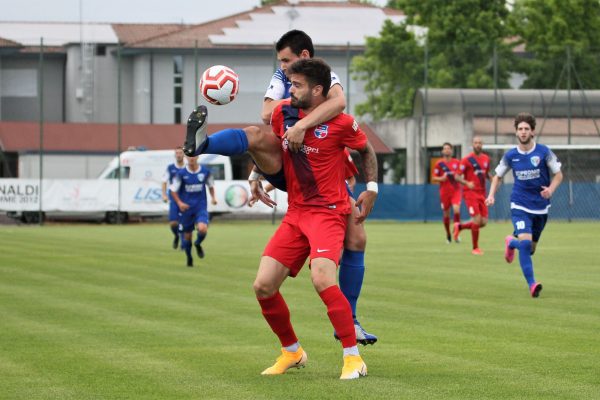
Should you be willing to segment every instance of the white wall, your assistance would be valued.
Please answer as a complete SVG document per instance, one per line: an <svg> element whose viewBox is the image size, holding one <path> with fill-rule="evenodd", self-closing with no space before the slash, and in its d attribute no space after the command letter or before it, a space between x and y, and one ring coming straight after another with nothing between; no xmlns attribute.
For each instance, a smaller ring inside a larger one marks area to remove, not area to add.
<svg viewBox="0 0 600 400"><path fill-rule="evenodd" d="M51 154L43 156L43 177L49 179L95 179L115 156L113 155L75 155ZM18 164L18 178L39 178L39 156L35 154L20 154Z"/></svg>

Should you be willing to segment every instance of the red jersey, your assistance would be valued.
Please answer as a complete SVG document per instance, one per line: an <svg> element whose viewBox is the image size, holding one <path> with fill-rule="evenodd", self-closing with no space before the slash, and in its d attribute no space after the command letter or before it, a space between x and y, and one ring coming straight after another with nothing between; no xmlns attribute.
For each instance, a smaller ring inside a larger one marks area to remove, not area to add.
<svg viewBox="0 0 600 400"><path fill-rule="evenodd" d="M440 182L440 193L450 193L460 189L459 181L456 181L455 176L461 172L459 171L460 161L455 158L451 158L448 162L443 158L436 162L434 169L434 176L441 177L445 174L447 175L447 179Z"/></svg>
<svg viewBox="0 0 600 400"><path fill-rule="evenodd" d="M307 130L301 150L297 153L289 151L287 139L282 139L286 129L292 126L305 115L300 109L291 106L289 98L275 108L272 115L272 128L274 132L281 140L283 164L288 196L288 208L324 207L337 212L346 214L350 212L350 205L345 180L346 176L345 165L346 156L344 152L345 146L351 149L362 150L367 146L367 137L353 117L347 114L341 114L324 123Z"/></svg>
<svg viewBox="0 0 600 400"><path fill-rule="evenodd" d="M358 170L354 162L350 153L347 149L344 149L345 159L345 179L349 179L353 177L358 174Z"/></svg>
<svg viewBox="0 0 600 400"><path fill-rule="evenodd" d="M465 197L469 195L474 194L485 196L486 190L485 184L489 173L489 157L484 153L476 155L472 152L462 159L460 163L460 169L464 179L474 183L474 189L469 189L465 184L464 188L464 192Z"/></svg>

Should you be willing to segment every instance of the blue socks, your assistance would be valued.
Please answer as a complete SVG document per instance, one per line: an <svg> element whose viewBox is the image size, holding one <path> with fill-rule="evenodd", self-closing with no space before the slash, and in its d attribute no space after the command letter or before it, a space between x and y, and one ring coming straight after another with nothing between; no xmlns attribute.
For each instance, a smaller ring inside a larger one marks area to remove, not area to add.
<svg viewBox="0 0 600 400"><path fill-rule="evenodd" d="M182 242L181 246L182 248L185 252L188 259L189 259L192 257L191 250L191 241L183 239L182 238Z"/></svg>
<svg viewBox="0 0 600 400"><path fill-rule="evenodd" d="M197 237L194 243L196 245L198 245L205 239L206 235L207 234L201 234L199 231L197 234Z"/></svg>
<svg viewBox="0 0 600 400"><path fill-rule="evenodd" d="M364 251L355 251L344 249L341 261L340 260L339 282L340 288L350 304L352 311L353 318L356 319L356 310L358 298L360 294L362 286L365 270L364 255Z"/></svg>
<svg viewBox="0 0 600 400"><path fill-rule="evenodd" d="M533 265L531 257L532 243L530 240L521 240L519 243L519 259L522 271L525 278L529 287L535 282L533 269Z"/></svg>
<svg viewBox="0 0 600 400"><path fill-rule="evenodd" d="M209 154L218 154L227 156L240 154L244 154L248 148L248 142L245 131L242 129L226 129L215 133L206 138L206 144L201 152Z"/></svg>

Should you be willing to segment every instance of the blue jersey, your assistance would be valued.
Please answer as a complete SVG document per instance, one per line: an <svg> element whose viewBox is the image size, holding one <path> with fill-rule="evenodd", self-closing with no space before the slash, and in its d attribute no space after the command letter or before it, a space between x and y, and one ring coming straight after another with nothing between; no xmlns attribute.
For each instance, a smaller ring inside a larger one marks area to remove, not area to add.
<svg viewBox="0 0 600 400"><path fill-rule="evenodd" d="M289 98L290 96L291 81L286 76L282 69L277 69L272 78L269 85L264 97L269 98L273 100L280 100ZM337 75L333 72L331 72L331 88L336 84L341 84L339 79Z"/></svg>
<svg viewBox="0 0 600 400"><path fill-rule="evenodd" d="M170 187L170 186L173 182L175 176L179 170L183 168L178 167L175 163L173 163L168 165L164 175L163 176L163 182L167 183L167 185L168 195L171 200Z"/></svg>
<svg viewBox="0 0 600 400"><path fill-rule="evenodd" d="M193 212L203 209L207 209L206 186L213 187L213 180L210 169L200 164L199 169L194 172L190 171L188 166L179 170L175 176L170 190L177 192L180 200L190 206L189 210Z"/></svg>
<svg viewBox="0 0 600 400"><path fill-rule="evenodd" d="M509 169L513 169L514 184L511 196L511 209L516 209L525 211L534 214L547 214L550 206L550 200L542 197L540 193L543 189L542 186L549 186L551 181L551 172L555 174L560 172L561 164L555 154L545 145L534 143L533 148L527 152L523 152L517 148L512 149L505 153L498 166L495 171L499 177L503 177Z"/></svg>

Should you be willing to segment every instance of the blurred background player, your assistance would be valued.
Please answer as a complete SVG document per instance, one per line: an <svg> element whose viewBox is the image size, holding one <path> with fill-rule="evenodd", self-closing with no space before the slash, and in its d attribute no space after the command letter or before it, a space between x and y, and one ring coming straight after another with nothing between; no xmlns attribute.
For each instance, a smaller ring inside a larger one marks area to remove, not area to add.
<svg viewBox="0 0 600 400"><path fill-rule="evenodd" d="M496 174L492 181L489 194L486 200L486 204L492 206L495 202L495 194L505 174L512 168L514 179L514 183L510 199L511 215L515 234L505 237L505 258L508 263L513 262L515 249L519 249L519 259L521 268L532 297L538 297L542 289L542 283L536 282L534 275L532 257L547 220L550 203L550 199L562 181L561 164L553 152L546 145L538 144L534 141L536 121L533 115L521 112L514 120L514 124L518 141L517 147L506 152L495 170ZM551 173L554 175L551 180Z"/></svg>
<svg viewBox="0 0 600 400"><path fill-rule="evenodd" d="M359 150L363 157L365 174L369 181L366 191L360 194L357 203L362 209L357 222L363 222L372 209L377 195L377 157L354 118L346 114L340 114L322 125L309 131L301 152L295 153L290 150L283 136L286 130L324 101L330 86L330 69L322 60L304 59L296 62L290 68L292 82L291 99L281 103L273 112L272 123L273 131L282 142L284 174L288 193L288 210L278 229L265 248L253 286L264 317L281 342L282 354L272 366L263 371L264 375L284 374L289 368L304 366L307 357L298 340L291 324L289 308L278 289L289 275L295 277L310 256L310 272L313 285L327 308L327 314L342 343L344 363L340 379L354 379L367 375L367 368L359 354L350 304L336 283L336 270L343 244L350 206L344 178L345 146Z"/></svg>
<svg viewBox="0 0 600 400"><path fill-rule="evenodd" d="M432 180L440 184L439 190L440 196L441 208L443 212L443 223L445 230L447 243L451 243L452 237L450 230L450 208L452 208L454 224L460 223L460 208L462 193L460 185L456 178L459 173L460 160L453 158L453 145L447 142L442 146L442 159L438 160L435 165ZM456 242L459 243L459 238L456 234Z"/></svg>
<svg viewBox="0 0 600 400"><path fill-rule="evenodd" d="M170 187L172 196L180 211L179 216L179 229L182 234L182 242L181 247L185 252L187 259L187 267L193 267L193 260L191 252L191 243L193 231L195 227L197 231L197 237L194 243L198 257L203 259L204 253L201 243L207 235L209 219L207 204L206 188L208 185L212 204L216 206L217 202L215 195L214 182L210 169L202 165L198 165L198 157L187 157L187 165L178 171Z"/></svg>
<svg viewBox="0 0 600 400"><path fill-rule="evenodd" d="M185 166L183 150L181 146L175 147L175 163L169 164L162 178L162 198L164 202L169 204L169 208L168 219L171 230L174 236L173 243L172 242L173 249L177 249L179 245L179 232L178 227L179 209L176 203L173 199L170 192L169 187L173 182L173 180L178 171Z"/></svg>
<svg viewBox="0 0 600 400"><path fill-rule="evenodd" d="M261 174L278 189L286 191L281 160L280 141L270 132L261 131L258 127L252 126L242 129L228 129L217 132L207 138L206 131L207 108L200 105L190 116L184 150L188 155L205 153L227 155L249 153L260 170L253 171L249 178L252 195L268 205L275 204L259 185L259 178ZM342 257L340 272L340 286L350 302L355 316L355 329L360 344L374 344L378 338L364 330L356 317L356 307L364 279L365 265L366 232L363 224L352 223L348 224L344 253ZM289 98L291 83L286 74L290 65L297 60L314 57L314 48L311 38L304 31L292 30L282 36L276 43L277 58L280 62L280 67L274 74L265 95L261 116L266 123L270 122L272 109L284 99ZM285 132L284 137L288 142L288 148L293 152L297 152L302 145L306 129L315 127L341 113L346 106L345 97L338 76L331 71L331 84L325 101L320 104L308 115ZM359 210L352 205L353 214L350 218L356 220Z"/></svg>
<svg viewBox="0 0 600 400"><path fill-rule="evenodd" d="M475 136L472 141L473 151L461 160L460 167L460 175L456 176L458 181L464 184L463 195L469 213L471 217L471 221L464 223L454 223L454 236L457 240L460 231L464 229L470 229L472 236L472 255L483 255L483 251L479 247L478 242L480 229L486 225L488 220L488 210L485 204L486 192L486 179L490 179L490 174L489 157L482 151L483 147L483 142L480 136Z"/></svg>

